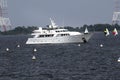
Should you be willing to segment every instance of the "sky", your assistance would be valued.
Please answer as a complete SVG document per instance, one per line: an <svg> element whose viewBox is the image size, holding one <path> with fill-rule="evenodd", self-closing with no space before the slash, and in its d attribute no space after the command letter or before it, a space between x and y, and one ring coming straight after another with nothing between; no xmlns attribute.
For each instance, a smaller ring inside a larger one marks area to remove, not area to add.
<svg viewBox="0 0 120 80"><path fill-rule="evenodd" d="M102 24L107 23L111 24L112 22L112 17L115 5L115 4L114 0L7 0L8 8L8 15L10 19L13 26L13 27L20 26L32 26L45 27L45 26L50 24L50 18L51 18L55 21L57 25L62 26L64 25L65 26L80 27L84 25L85 24L89 25L98 24Z"/></svg>

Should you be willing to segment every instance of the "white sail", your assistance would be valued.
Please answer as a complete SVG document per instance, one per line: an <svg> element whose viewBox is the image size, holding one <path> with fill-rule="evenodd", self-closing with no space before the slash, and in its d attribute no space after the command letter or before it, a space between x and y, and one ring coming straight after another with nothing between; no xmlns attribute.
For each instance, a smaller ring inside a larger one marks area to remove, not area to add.
<svg viewBox="0 0 120 80"><path fill-rule="evenodd" d="M109 30L106 28L104 32L106 36L110 35Z"/></svg>
<svg viewBox="0 0 120 80"><path fill-rule="evenodd" d="M113 32L112 32L114 36L118 35L118 32L116 28L114 28Z"/></svg>
<svg viewBox="0 0 120 80"><path fill-rule="evenodd" d="M89 33L87 28L86 26L85 31L84 33L87 34Z"/></svg>
<svg viewBox="0 0 120 80"><path fill-rule="evenodd" d="M107 36L110 35L109 31L106 27L107 35Z"/></svg>

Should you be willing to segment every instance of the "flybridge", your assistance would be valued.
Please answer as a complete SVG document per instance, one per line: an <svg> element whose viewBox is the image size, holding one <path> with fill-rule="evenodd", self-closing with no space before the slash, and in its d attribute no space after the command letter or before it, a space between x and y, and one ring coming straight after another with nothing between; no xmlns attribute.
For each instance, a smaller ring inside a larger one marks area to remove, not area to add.
<svg viewBox="0 0 120 80"><path fill-rule="evenodd" d="M53 29L58 27L52 19L50 17L51 25L48 25L50 26L48 27Z"/></svg>

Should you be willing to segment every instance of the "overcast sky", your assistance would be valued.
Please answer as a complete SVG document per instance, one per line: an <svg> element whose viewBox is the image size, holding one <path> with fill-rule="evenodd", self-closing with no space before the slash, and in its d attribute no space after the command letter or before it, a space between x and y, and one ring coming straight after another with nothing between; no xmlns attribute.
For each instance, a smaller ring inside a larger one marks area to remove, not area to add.
<svg viewBox="0 0 120 80"><path fill-rule="evenodd" d="M8 15L11 21L13 26L24 26L40 26L42 27L47 25L51 23L50 22L49 18L52 18L56 23L56 24L60 25L60 26L64 24L64 25L68 26L79 27L85 24L89 24L88 25L92 24L105 23L110 23L111 25L112 16L114 9L115 4L114 0L7 0L8 6Z"/></svg>

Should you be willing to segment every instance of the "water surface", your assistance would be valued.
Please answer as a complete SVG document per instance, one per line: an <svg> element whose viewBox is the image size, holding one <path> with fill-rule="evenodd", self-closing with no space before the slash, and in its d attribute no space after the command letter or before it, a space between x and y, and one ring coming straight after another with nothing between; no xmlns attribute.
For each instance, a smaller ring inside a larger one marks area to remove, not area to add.
<svg viewBox="0 0 120 80"><path fill-rule="evenodd" d="M0 36L0 80L120 80L120 63L117 62L117 60L120 56L120 35L116 36L110 35L112 36L105 37L103 33L95 33L89 41L88 43L79 45L78 47L78 44L64 44L36 45L26 45L25 43L28 37L27 35L4 36ZM32 60L32 59L33 54L34 55L36 56L36 60ZM8 52L4 50L8 47L11 50ZM34 47L35 49L36 47L37 51L38 52L33 52ZM22 47L18 48L17 47L18 43ZM100 44L104 45L102 46L104 47L100 47Z"/></svg>

